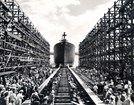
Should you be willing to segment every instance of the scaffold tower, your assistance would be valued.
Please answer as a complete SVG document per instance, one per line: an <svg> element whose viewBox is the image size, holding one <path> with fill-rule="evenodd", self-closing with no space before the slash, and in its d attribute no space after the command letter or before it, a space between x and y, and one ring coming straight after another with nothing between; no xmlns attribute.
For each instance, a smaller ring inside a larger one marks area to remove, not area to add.
<svg viewBox="0 0 134 105"><path fill-rule="evenodd" d="M108 12L104 14L104 15L96 24L92 30L88 33L86 37L79 45L79 65L80 67L84 67L90 69L95 68L98 72L99 73L109 73L112 78L119 77L117 78L123 79L127 79L131 80L134 90L134 79L133 81L134 69L134 0L117 0L112 7L108 9Z"/></svg>
<svg viewBox="0 0 134 105"><path fill-rule="evenodd" d="M50 46L48 42L47 42L45 38L43 38L39 31L38 31L30 20L22 10L15 0L0 0L0 70L1 74L6 72L11 73L17 71L22 71L36 68L40 69L40 67L44 66L45 68L49 67L50 51Z"/></svg>

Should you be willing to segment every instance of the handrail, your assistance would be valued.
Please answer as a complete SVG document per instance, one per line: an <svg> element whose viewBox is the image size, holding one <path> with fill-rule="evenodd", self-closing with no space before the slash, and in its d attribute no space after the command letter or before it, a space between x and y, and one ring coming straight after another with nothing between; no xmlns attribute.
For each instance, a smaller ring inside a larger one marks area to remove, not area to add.
<svg viewBox="0 0 134 105"><path fill-rule="evenodd" d="M91 99L95 104L96 105L106 105L102 102L104 101L101 101L97 95L84 83L76 73L72 70L70 70L72 69L68 67L70 71L74 76L83 88Z"/></svg>
<svg viewBox="0 0 134 105"><path fill-rule="evenodd" d="M50 81L56 74L59 70L60 68L56 69L45 81L46 82L44 82L39 86L38 91L39 93L43 90L45 86L47 86Z"/></svg>

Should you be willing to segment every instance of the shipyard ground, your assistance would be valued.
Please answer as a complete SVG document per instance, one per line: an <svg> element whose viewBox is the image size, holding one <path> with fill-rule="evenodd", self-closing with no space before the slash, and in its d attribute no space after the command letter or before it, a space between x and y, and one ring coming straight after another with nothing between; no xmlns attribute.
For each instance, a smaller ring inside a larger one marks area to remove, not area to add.
<svg viewBox="0 0 134 105"><path fill-rule="evenodd" d="M53 72L53 73L39 88L39 92L43 94L44 93L46 93L43 91L48 91L51 93L47 96L51 96L49 95L53 94L53 97L50 103L48 104L53 105L104 105L104 104L94 92L89 88L92 88L88 86L87 87L86 82L83 81L82 78L79 77L77 73L76 73L70 68L60 68ZM23 104L24 105L30 105L31 101L30 100L26 100ZM46 88L49 84L50 86L50 80L54 80L52 82L52 89Z"/></svg>

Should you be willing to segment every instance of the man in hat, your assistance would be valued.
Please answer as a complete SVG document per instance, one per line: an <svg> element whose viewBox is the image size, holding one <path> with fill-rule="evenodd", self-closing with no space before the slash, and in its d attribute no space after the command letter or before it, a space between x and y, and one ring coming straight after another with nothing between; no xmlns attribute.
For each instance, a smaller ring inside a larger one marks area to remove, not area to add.
<svg viewBox="0 0 134 105"><path fill-rule="evenodd" d="M132 93L130 97L131 98L122 103L122 105L134 105L134 93Z"/></svg>

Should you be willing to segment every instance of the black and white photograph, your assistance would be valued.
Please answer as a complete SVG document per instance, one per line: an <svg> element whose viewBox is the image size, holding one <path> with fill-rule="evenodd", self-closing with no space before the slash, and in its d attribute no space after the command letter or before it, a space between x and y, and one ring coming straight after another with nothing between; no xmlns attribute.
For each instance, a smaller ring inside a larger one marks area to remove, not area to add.
<svg viewBox="0 0 134 105"><path fill-rule="evenodd" d="M134 0L0 0L0 105L134 105Z"/></svg>

